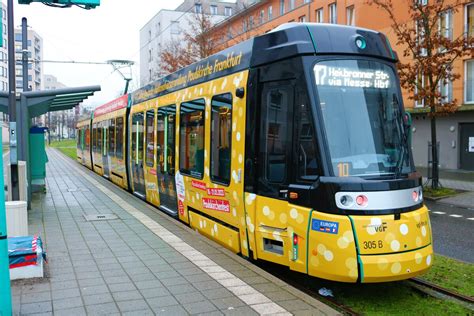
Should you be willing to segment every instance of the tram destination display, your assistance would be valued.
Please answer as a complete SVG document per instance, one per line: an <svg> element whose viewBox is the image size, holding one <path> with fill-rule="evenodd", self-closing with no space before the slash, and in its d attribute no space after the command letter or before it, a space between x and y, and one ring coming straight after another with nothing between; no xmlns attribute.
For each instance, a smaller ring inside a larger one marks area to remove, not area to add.
<svg viewBox="0 0 474 316"><path fill-rule="evenodd" d="M343 67L336 67L324 65L316 65L314 69L316 81L317 85L341 87L367 88L386 89L390 87L390 74L382 70L368 69L362 69Z"/></svg>

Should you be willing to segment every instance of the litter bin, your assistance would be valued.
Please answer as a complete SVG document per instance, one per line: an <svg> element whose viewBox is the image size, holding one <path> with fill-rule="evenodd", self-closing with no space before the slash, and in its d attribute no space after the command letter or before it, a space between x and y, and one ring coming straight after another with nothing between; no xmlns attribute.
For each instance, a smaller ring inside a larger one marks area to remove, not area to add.
<svg viewBox="0 0 474 316"><path fill-rule="evenodd" d="M32 192L45 189L46 165L48 160L45 148L45 136L44 138L46 128L34 126L30 128L29 137L29 154L31 182L32 188Z"/></svg>

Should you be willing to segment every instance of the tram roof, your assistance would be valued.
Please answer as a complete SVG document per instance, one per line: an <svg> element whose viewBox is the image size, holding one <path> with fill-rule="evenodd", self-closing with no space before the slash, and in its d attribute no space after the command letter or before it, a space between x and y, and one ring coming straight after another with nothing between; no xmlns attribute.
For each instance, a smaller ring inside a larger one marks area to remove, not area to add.
<svg viewBox="0 0 474 316"><path fill-rule="evenodd" d="M315 55L326 54L371 56L396 61L397 59L385 35L379 32L363 28L333 24L315 23L288 23L280 26L268 33L248 40L226 49L164 77L137 90L131 94L131 103L136 104L178 90L247 69L299 55ZM362 39L364 43L363 47L359 48L356 43L356 39Z"/></svg>

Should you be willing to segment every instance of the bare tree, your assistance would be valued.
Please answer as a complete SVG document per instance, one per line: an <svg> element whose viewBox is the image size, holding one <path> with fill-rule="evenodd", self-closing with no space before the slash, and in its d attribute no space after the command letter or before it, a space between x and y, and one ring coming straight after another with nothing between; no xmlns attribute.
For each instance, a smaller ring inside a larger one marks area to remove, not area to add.
<svg viewBox="0 0 474 316"><path fill-rule="evenodd" d="M452 28L446 23L448 15L456 12L467 2L460 0L449 1L445 0L430 1L416 0L405 0L408 13L408 19L403 21L394 13L393 0L368 0L368 3L382 9L389 17L393 31L397 39L397 45L402 48L402 55L407 60L398 63L398 70L402 87L409 92L409 98L417 102L424 102L425 106L429 107L429 113L431 124L432 162L432 176L431 187L436 190L439 186L439 159L437 150L436 117L447 115L456 111L458 107L458 100L448 97L442 88L460 78L460 74L452 71L453 63L465 56L474 56L473 44L474 40L464 34L454 37L452 33ZM396 0L398 6L400 1Z"/></svg>

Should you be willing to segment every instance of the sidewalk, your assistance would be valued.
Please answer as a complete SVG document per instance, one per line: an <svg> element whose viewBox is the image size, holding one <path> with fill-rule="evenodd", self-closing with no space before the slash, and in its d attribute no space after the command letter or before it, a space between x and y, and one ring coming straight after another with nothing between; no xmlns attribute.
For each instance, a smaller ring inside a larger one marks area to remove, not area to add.
<svg viewBox="0 0 474 316"><path fill-rule="evenodd" d="M334 315L336 311L276 278L162 213L67 158L55 150L48 150L49 162L47 166L47 193L35 195L29 215L29 234L38 234L43 238L49 261L47 278L30 282L12 282L14 314L94 315L115 314L155 314L178 315L201 314L224 315L291 314L300 315ZM117 219L87 221L83 215L109 214L116 215Z"/></svg>

